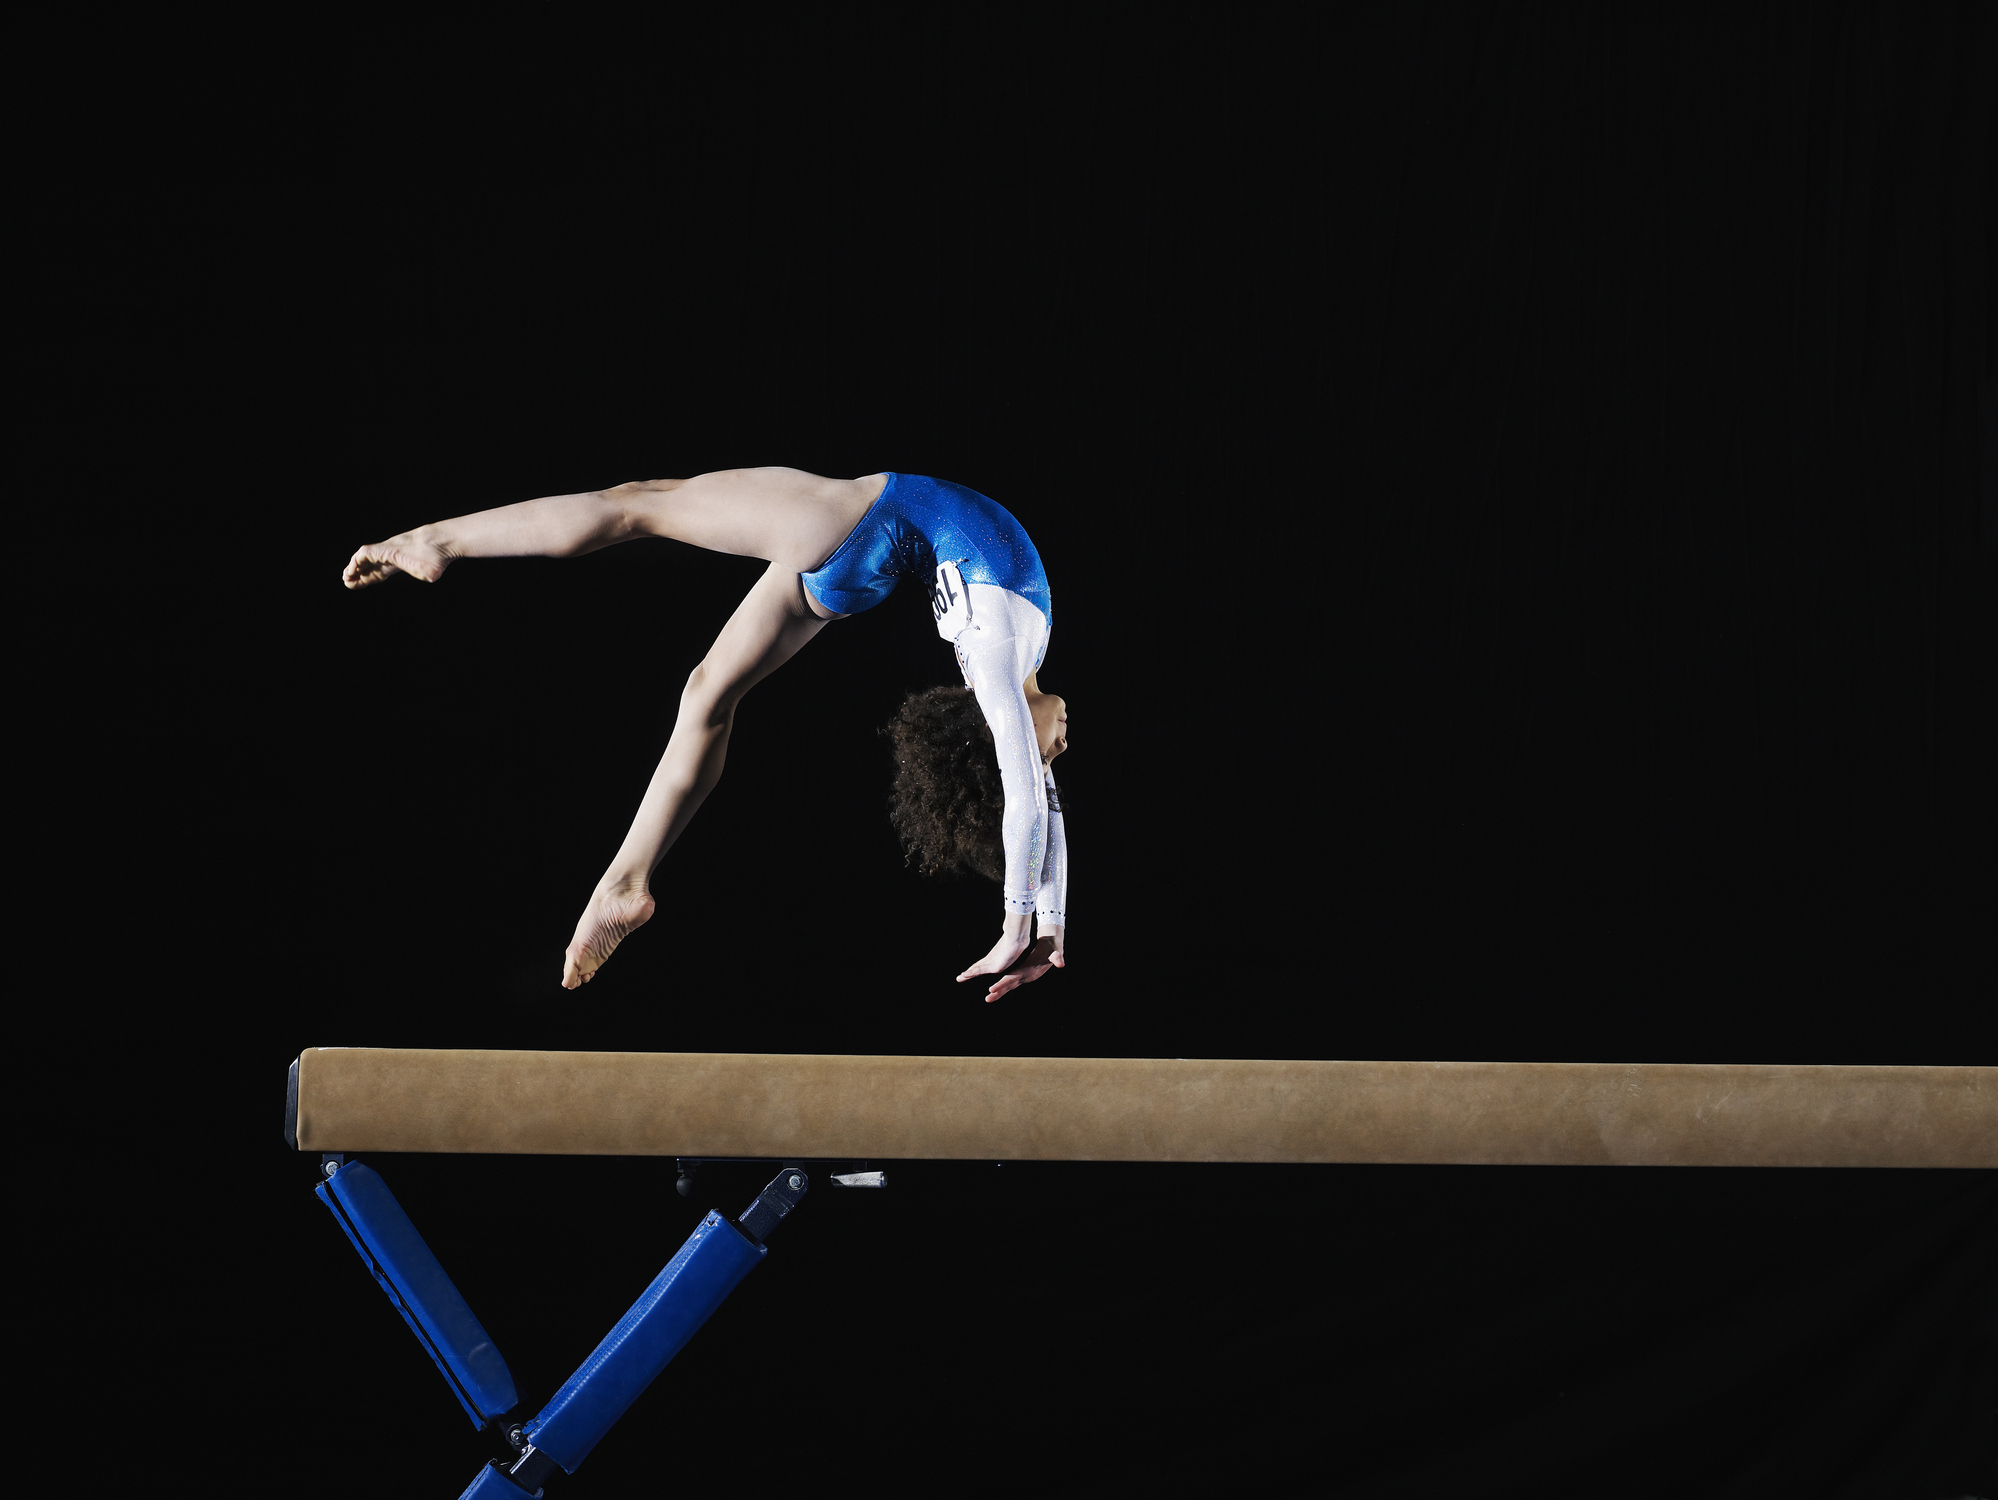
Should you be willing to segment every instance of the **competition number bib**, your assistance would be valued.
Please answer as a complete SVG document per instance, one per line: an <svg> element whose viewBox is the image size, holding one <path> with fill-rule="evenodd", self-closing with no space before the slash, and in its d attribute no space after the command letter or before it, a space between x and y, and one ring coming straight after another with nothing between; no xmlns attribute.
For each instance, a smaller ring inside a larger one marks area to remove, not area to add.
<svg viewBox="0 0 1998 1500"><path fill-rule="evenodd" d="M941 562L937 568L931 591L931 603L939 635L946 640L954 641L970 623L969 601L966 586L955 562Z"/></svg>

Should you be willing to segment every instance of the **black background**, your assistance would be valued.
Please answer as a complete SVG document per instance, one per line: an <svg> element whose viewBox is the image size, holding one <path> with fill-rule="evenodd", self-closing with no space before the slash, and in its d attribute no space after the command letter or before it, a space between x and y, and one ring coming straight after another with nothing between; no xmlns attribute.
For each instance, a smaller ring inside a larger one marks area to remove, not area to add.
<svg viewBox="0 0 1998 1500"><path fill-rule="evenodd" d="M108 229L76 252L130 342L75 379L134 408L158 503L173 628L136 631L120 678L153 738L155 972L200 975L157 1044L195 1059L197 1144L230 1185L215 1210L253 1250L178 1325L182 1351L234 1350L203 1396L239 1433L206 1460L229 1492L455 1494L486 1453L310 1194L314 1166L277 1140L278 1073L306 1045L994 1054L1988 1063L1993 508L1990 9L1845 6L1727 10L1458 7L1036 18L498 19L101 39L189 60L154 109L111 113L73 193ZM1271 1483L1343 1494L1991 1494L1993 1184L1988 1174L895 1164L887 1194L815 1192L746 1285L562 1491L637 1495L695 1482L946 1490ZM574 560L461 564L440 584L344 593L336 574L353 547L423 521L534 495L754 463L948 476L1000 499L1034 535L1058 601L1044 684L1069 700L1073 751L1061 764L1077 887L1070 969L989 1007L950 977L991 940L991 888L917 880L886 827L883 723L903 694L953 673L911 593L828 631L742 708L725 779L655 881L661 913L581 995L558 989L561 950L659 755L683 679L761 565L653 541ZM530 1409L550 1393L710 1206L739 1209L755 1173L720 1167L683 1203L665 1161L377 1159L506 1352Z"/></svg>

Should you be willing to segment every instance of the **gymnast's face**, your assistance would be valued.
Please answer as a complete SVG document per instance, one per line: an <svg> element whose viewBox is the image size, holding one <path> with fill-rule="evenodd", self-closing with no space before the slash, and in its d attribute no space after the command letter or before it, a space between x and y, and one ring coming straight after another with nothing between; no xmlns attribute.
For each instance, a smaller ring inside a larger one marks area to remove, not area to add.
<svg viewBox="0 0 1998 1500"><path fill-rule="evenodd" d="M1064 700L1052 694L1036 693L1029 699L1040 753L1043 763L1049 764L1067 749L1067 712Z"/></svg>

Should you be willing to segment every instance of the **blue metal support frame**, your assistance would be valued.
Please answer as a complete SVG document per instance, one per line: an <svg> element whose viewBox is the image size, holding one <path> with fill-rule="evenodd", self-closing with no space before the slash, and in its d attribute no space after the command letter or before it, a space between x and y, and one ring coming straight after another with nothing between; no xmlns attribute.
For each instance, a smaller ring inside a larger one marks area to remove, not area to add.
<svg viewBox="0 0 1998 1500"><path fill-rule="evenodd" d="M524 1431L534 1445L572 1474L602 1437L768 1251L712 1210L631 1308Z"/></svg>
<svg viewBox="0 0 1998 1500"><path fill-rule="evenodd" d="M810 1183L802 1168L788 1167L771 1181L735 1222L711 1210L662 1271L534 1420L508 1431L519 1458L487 1464L460 1500L509 1500L540 1494L540 1481L557 1468L571 1473L768 1251L763 1240L802 1199ZM512 1378L495 1345L378 1174L362 1164L332 1158L317 1192L445 1378L477 1429L497 1420L518 1402Z"/></svg>
<svg viewBox="0 0 1998 1500"><path fill-rule="evenodd" d="M436 1364L475 1427L479 1431L517 1405L518 1397L509 1369L492 1340L379 1175L359 1162L339 1165L316 1189L391 1301Z"/></svg>

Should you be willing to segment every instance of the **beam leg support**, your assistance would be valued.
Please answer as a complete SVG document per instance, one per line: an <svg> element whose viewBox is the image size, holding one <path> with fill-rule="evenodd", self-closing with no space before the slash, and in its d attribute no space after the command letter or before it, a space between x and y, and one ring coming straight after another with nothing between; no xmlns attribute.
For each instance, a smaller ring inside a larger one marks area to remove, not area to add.
<svg viewBox="0 0 1998 1500"><path fill-rule="evenodd" d="M779 1173L735 1222L712 1210L658 1276L542 1411L522 1429L529 1446L509 1468L487 1465L460 1500L512 1500L539 1492L542 1480L558 1469L572 1474L601 1439L768 1251L763 1242L808 1190L809 1182L803 1169L787 1168Z"/></svg>

